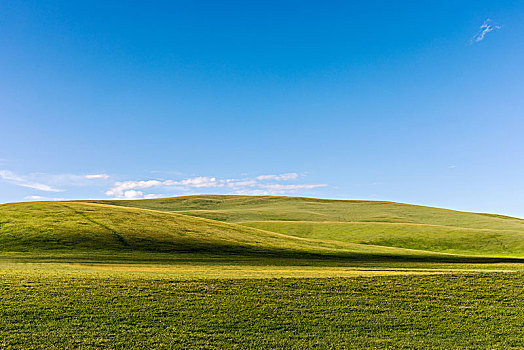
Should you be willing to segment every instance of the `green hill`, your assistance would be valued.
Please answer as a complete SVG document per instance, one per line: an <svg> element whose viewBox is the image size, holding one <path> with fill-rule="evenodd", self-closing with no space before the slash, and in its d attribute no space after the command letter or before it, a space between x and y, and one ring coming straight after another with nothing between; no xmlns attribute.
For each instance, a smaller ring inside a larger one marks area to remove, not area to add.
<svg viewBox="0 0 524 350"><path fill-rule="evenodd" d="M324 241L300 238L229 223L221 222L174 213L80 202L37 202L6 204L0 206L0 250L4 252L45 252L56 251L72 253L88 253L103 251L118 253L140 252L161 253L197 253L230 254L237 256L310 257L331 257L369 259L385 258L416 259L453 259L454 257L410 250L333 241Z"/></svg>
<svg viewBox="0 0 524 350"><path fill-rule="evenodd" d="M457 259L455 255L514 257L524 257L524 220L496 215L471 213L388 202L329 200L293 197L204 195L160 199L125 201L83 201L16 203L0 205L0 252L59 251L71 253L101 251L117 253L145 252L162 253L191 253L232 254L236 256L261 255L277 257L330 257L368 259Z"/></svg>
<svg viewBox="0 0 524 350"><path fill-rule="evenodd" d="M351 243L374 245L471 255L508 256L524 257L524 220L500 215L464 212L428 207L381 201L330 200L294 197L201 195L158 199L128 201L124 200L98 201L93 202L122 206L158 210L214 220L238 224L293 236Z"/></svg>

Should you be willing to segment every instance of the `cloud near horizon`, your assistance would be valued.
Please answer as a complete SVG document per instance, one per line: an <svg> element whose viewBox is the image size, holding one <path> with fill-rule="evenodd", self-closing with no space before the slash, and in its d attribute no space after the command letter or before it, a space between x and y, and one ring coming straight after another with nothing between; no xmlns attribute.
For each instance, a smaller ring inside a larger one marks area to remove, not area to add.
<svg viewBox="0 0 524 350"><path fill-rule="evenodd" d="M52 198L43 196L35 195L32 195L24 197L24 199L34 201L44 200L51 201L57 201L64 200L64 198Z"/></svg>
<svg viewBox="0 0 524 350"><path fill-rule="evenodd" d="M103 193L107 196L118 199L143 199L165 197L171 195L175 192L182 194L194 193L195 191L202 192L226 194L259 195L278 195L312 190L316 188L328 186L324 184L292 183L302 177L297 173L285 173L281 174L265 174L251 177L231 178L222 178L206 176L198 176L179 179L159 179L133 180L114 182ZM104 173L80 174L61 174L33 173L25 175L19 175L9 170L0 170L0 180L13 185L45 192L66 192L72 189L81 187L95 189L97 193L101 190L100 186L107 186L110 176ZM27 194L23 199L30 200L61 200L65 198L55 198L37 194ZM158 192L172 194L165 195Z"/></svg>
<svg viewBox="0 0 524 350"><path fill-rule="evenodd" d="M89 175L84 175L84 178L89 179L108 179L110 176L106 174L87 174Z"/></svg>
<svg viewBox="0 0 524 350"><path fill-rule="evenodd" d="M158 188L172 187L182 191L188 191L192 189L201 189L205 188L214 189L221 189L225 191L231 191L236 194L267 195L285 194L327 186L326 184L282 184L278 182L294 180L299 178L298 173L285 173L287 174L265 175L261 175L253 178L231 179L221 179L214 177L209 177L203 176L187 178L182 180L145 180L116 182L104 193L112 198L127 199L157 198L164 196L159 194L145 194L143 190Z"/></svg>
<svg viewBox="0 0 524 350"><path fill-rule="evenodd" d="M296 173L285 173L287 174L271 175L261 175L256 177L256 180L260 180L262 181L267 180L284 181L297 179L300 176Z"/></svg>
<svg viewBox="0 0 524 350"><path fill-rule="evenodd" d="M41 183L29 180L27 177L20 176L8 170L0 170L0 179L1 179L7 182L18 186L30 188L42 191L51 192L62 192L63 190L55 188L51 186Z"/></svg>
<svg viewBox="0 0 524 350"><path fill-rule="evenodd" d="M90 186L94 181L107 180L110 176L102 173L96 174L78 175L80 174L51 174L38 172L24 175L20 175L10 170L4 169L0 171L0 180L13 185L46 192L66 192L63 188L74 187L81 187ZM38 198L24 198L27 199L40 199ZM44 199L54 199L56 198L45 198ZM39 197L37 194L35 197Z"/></svg>

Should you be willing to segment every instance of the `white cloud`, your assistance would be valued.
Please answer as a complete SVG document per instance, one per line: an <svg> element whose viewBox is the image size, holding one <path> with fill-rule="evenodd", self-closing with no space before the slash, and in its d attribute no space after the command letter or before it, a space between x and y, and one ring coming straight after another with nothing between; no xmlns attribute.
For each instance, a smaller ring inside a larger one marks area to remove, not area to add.
<svg viewBox="0 0 524 350"><path fill-rule="evenodd" d="M32 196L28 196L24 197L24 199L31 200L51 200L55 201L64 200L64 198L52 198L36 195L30 195Z"/></svg>
<svg viewBox="0 0 524 350"><path fill-rule="evenodd" d="M177 186L182 185L180 186L185 186L197 188L208 187L219 187L223 186L223 184L218 182L216 178L214 177L196 177L194 178L190 178L180 181L176 182L178 181L171 182L171 185Z"/></svg>
<svg viewBox="0 0 524 350"><path fill-rule="evenodd" d="M260 180L262 181L266 180L285 181L297 179L300 176L296 173L285 173L287 174L271 175L261 175L256 177L256 180Z"/></svg>
<svg viewBox="0 0 524 350"><path fill-rule="evenodd" d="M143 197L143 192L134 190L141 189L147 189L157 187L166 187L171 186L183 188L202 188L223 187L224 185L223 181L219 181L214 177L192 177L194 178L189 178L178 181L172 180L158 181L160 180L149 180L133 181L115 182L111 188L105 192L106 195L118 198L129 198L129 196L136 198Z"/></svg>
<svg viewBox="0 0 524 350"><path fill-rule="evenodd" d="M242 178L221 178L205 176L198 176L179 179L156 179L134 180L115 182L105 191L106 195L113 198L128 199L136 199L165 197L165 195L156 193L162 188L172 188L171 192L176 191L188 194L197 191L211 193L223 193L265 195L274 195L307 191L326 186L326 184L301 184L293 183L293 180L298 180L301 176L296 173L285 173L283 174L267 174L250 177L244 174ZM110 176L103 173L85 174L81 175L71 174L58 174L34 173L22 176L8 170L0 170L0 180L19 186L47 192L63 192L58 186L67 188L80 186L87 187L97 186L100 182L92 180L107 180ZM39 195L31 195L24 198L28 200L62 200L62 198L52 198Z"/></svg>
<svg viewBox="0 0 524 350"><path fill-rule="evenodd" d="M46 197L35 195L30 195L32 196L28 196L24 197L24 199L31 200L43 200L48 198Z"/></svg>
<svg viewBox="0 0 524 350"><path fill-rule="evenodd" d="M142 198L143 196L143 192L141 191L132 190L128 190L123 192L123 197L127 199L131 199Z"/></svg>
<svg viewBox="0 0 524 350"><path fill-rule="evenodd" d="M147 181L133 181L115 182L111 188L105 192L106 195L118 198L127 198L130 196L142 196L143 192L135 190L137 189L145 189L162 186L162 182L155 180L149 180ZM129 194L125 193L129 192Z"/></svg>
<svg viewBox="0 0 524 350"><path fill-rule="evenodd" d="M254 187L258 185L259 184L256 180L242 179L229 179L225 180L225 185L230 188L249 187Z"/></svg>
<svg viewBox="0 0 524 350"><path fill-rule="evenodd" d="M108 179L110 176L106 174L87 174L89 175L85 175L84 178L89 179Z"/></svg>
<svg viewBox="0 0 524 350"><path fill-rule="evenodd" d="M502 27L498 25L489 24L492 22L488 17L480 27L478 33L472 38L471 42L479 42L483 40L487 34L495 30L501 29Z"/></svg>
<svg viewBox="0 0 524 350"><path fill-rule="evenodd" d="M52 187L48 185L37 182L32 181L24 177L18 175L8 170L0 170L0 179L18 186L30 188L42 191L51 192L61 192L62 190Z"/></svg>
<svg viewBox="0 0 524 350"><path fill-rule="evenodd" d="M81 186L81 187L90 186L93 184L94 180L106 180L111 177L106 174L102 173L96 174L76 174L64 173L60 174L38 173L32 173L23 177L26 179L30 179L36 182L43 183L48 185L52 187L67 187L72 186L76 187Z"/></svg>
<svg viewBox="0 0 524 350"><path fill-rule="evenodd" d="M161 197L161 195L155 194L145 194L144 190L167 187L173 187L183 191L188 191L192 189L201 189L208 188L230 190L237 194L275 194L294 193L303 190L310 190L315 188L327 186L326 184L282 184L278 181L288 181L296 179L299 177L297 173L286 173L288 174L268 175L261 175L253 178L231 179L221 179L214 177L204 177L206 176L193 177L180 180L146 180L115 182L105 193L107 196L124 199L153 198Z"/></svg>
<svg viewBox="0 0 524 350"><path fill-rule="evenodd" d="M0 180L19 186L47 192L63 192L63 190L57 187L82 186L88 186L93 182L90 180L99 179L108 179L109 175L101 173L102 174L89 174L85 175L65 174L32 173L25 175L19 175L9 170L0 170Z"/></svg>
<svg viewBox="0 0 524 350"><path fill-rule="evenodd" d="M294 193L298 192L302 190L308 190L320 187L324 187L328 184L315 184L293 185L271 184L269 185L261 185L256 189L243 188L239 189L235 192L236 194L249 195L276 195L281 194Z"/></svg>
<svg viewBox="0 0 524 350"><path fill-rule="evenodd" d="M123 192L123 198L128 199L148 199L159 198L163 196L162 194L145 194L141 191L132 190L128 190Z"/></svg>
<svg viewBox="0 0 524 350"><path fill-rule="evenodd" d="M448 167L449 169L453 169L457 167L456 165L449 165Z"/></svg>

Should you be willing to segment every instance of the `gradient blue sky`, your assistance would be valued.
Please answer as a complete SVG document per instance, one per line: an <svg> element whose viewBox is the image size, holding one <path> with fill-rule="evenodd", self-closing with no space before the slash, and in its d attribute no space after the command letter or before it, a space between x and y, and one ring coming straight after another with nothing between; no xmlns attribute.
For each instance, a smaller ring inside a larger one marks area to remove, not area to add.
<svg viewBox="0 0 524 350"><path fill-rule="evenodd" d="M492 212L524 217L524 1L343 1L319 2L301 1L135 1L6 1L0 3L0 202L50 198L79 199L125 197L131 198L208 193L282 194L332 198L387 200L473 211Z"/></svg>

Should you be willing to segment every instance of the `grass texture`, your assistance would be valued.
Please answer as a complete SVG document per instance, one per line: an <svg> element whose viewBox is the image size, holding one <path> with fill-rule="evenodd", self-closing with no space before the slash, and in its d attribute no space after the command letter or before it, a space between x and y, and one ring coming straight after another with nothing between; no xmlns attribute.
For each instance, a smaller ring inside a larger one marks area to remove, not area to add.
<svg viewBox="0 0 524 350"><path fill-rule="evenodd" d="M112 277L64 277L60 275L3 275L0 281L0 347L4 349L173 349L184 348L217 349L374 349L519 349L524 341L524 293L521 273L491 273L487 274L460 274L308 279L179 280L123 279Z"/></svg>

